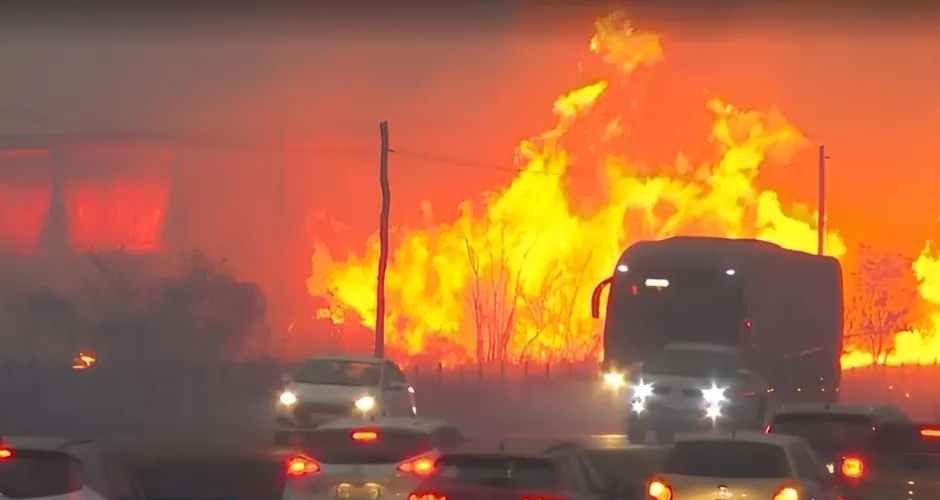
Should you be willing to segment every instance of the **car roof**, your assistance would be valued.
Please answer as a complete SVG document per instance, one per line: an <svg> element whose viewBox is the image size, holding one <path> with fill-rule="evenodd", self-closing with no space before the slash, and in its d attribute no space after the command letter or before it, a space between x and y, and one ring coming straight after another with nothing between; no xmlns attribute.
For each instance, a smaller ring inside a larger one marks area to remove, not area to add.
<svg viewBox="0 0 940 500"><path fill-rule="evenodd" d="M734 354L741 351L738 347L726 345L690 342L678 342L676 343L670 343L665 346L664 350L692 350L696 351Z"/></svg>
<svg viewBox="0 0 940 500"><path fill-rule="evenodd" d="M378 358L367 356L341 355L324 355L320 356L315 356L307 359L303 362L316 361L335 361L355 363L362 363L379 364L388 360L384 358Z"/></svg>
<svg viewBox="0 0 940 500"><path fill-rule="evenodd" d="M783 434L765 434L761 432L704 432L702 433L696 433L680 434L675 437L675 443L699 441L727 441L761 443L770 444L785 447L793 443L801 441L801 438Z"/></svg>
<svg viewBox="0 0 940 500"><path fill-rule="evenodd" d="M814 403L797 403L783 406L774 414L773 418L782 415L834 414L839 415L867 416L881 420L903 422L910 422L911 418L898 408L892 405L858 405Z"/></svg>
<svg viewBox="0 0 940 500"><path fill-rule="evenodd" d="M377 417L371 418L363 418L351 417L334 420L317 427L317 430L351 430L364 427L383 429L412 430L419 432L429 433L444 427L454 427L444 420L412 417Z"/></svg>

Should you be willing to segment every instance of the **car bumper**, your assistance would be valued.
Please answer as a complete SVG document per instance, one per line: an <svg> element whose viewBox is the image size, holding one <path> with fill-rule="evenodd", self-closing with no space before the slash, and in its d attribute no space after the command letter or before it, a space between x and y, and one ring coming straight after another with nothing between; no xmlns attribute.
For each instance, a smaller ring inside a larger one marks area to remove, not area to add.
<svg viewBox="0 0 940 500"><path fill-rule="evenodd" d="M352 407L346 408L342 407L330 408L325 411L316 407L321 406L314 403L300 403L293 405L285 405L278 403L275 408L274 419L280 427L291 428L313 428L336 419L357 416L367 416L372 413L365 413Z"/></svg>

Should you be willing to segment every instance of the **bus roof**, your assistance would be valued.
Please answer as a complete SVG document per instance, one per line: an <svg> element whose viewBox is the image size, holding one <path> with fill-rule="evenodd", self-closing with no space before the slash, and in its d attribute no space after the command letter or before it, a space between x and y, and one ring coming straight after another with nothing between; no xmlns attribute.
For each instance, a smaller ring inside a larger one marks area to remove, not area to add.
<svg viewBox="0 0 940 500"><path fill-rule="evenodd" d="M723 267L729 269L736 269L744 267L750 262L761 257L798 258L805 262L824 262L829 265L838 264L834 258L784 248L776 244L760 240L690 236L677 236L666 239L639 241L628 247L622 254L618 264L625 264L631 267L640 267L666 265L671 267L674 262L690 267Z"/></svg>

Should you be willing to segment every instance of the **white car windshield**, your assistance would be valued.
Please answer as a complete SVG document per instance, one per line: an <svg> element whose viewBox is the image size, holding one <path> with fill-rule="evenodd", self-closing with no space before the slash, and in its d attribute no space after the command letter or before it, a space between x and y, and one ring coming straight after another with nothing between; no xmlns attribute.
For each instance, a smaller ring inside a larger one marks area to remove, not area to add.
<svg viewBox="0 0 940 500"><path fill-rule="evenodd" d="M370 387L379 385L380 373L380 367L377 363L339 360L317 359L306 361L294 371L293 378L294 382L309 384L346 386L359 387Z"/></svg>
<svg viewBox="0 0 940 500"><path fill-rule="evenodd" d="M735 375L739 368L736 356L732 353L690 349L673 349L667 348L658 355L643 365L643 373L654 375L671 375L704 378L715 377L723 378Z"/></svg>
<svg viewBox="0 0 940 500"><path fill-rule="evenodd" d="M60 496L65 497L81 489L82 484L79 472L80 466L76 460L63 452L39 450L14 450L11 457L0 459L0 498L18 499L41 498Z"/></svg>

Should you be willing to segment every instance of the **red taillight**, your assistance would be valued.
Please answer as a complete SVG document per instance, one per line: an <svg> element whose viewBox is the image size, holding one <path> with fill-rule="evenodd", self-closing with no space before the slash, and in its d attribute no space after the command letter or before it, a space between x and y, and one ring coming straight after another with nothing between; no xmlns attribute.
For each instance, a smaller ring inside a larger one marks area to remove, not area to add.
<svg viewBox="0 0 940 500"><path fill-rule="evenodd" d="M663 480L654 478L647 484L647 497L651 500L673 500L673 489Z"/></svg>
<svg viewBox="0 0 940 500"><path fill-rule="evenodd" d="M7 448L0 448L0 459L2 459L11 458L13 455L12 450L11 450Z"/></svg>
<svg viewBox="0 0 940 500"><path fill-rule="evenodd" d="M355 441L362 442L372 442L378 440L379 436L377 432L373 431L359 430L351 432L351 439Z"/></svg>
<svg viewBox="0 0 940 500"><path fill-rule="evenodd" d="M522 500L563 500L563 499L559 497L541 496L535 495L537 496L526 496L522 497Z"/></svg>
<svg viewBox="0 0 940 500"><path fill-rule="evenodd" d="M447 500L447 496L445 494L438 492L416 492L409 495L408 500Z"/></svg>
<svg viewBox="0 0 940 500"><path fill-rule="evenodd" d="M320 465L316 461L304 456L295 456L288 460L287 465L287 475L296 477L314 474L320 471L321 469Z"/></svg>
<svg viewBox="0 0 940 500"><path fill-rule="evenodd" d="M850 479L854 479L861 478L865 472L865 464L863 459L859 457L842 457L840 471L843 476Z"/></svg>
<svg viewBox="0 0 940 500"><path fill-rule="evenodd" d="M772 424L767 424L764 429L764 434L770 434L772 430Z"/></svg>
<svg viewBox="0 0 940 500"><path fill-rule="evenodd" d="M791 486L783 486L776 492L772 498L772 500L801 500L797 489Z"/></svg>
<svg viewBox="0 0 940 500"><path fill-rule="evenodd" d="M751 398L756 396L756 392L752 391L740 391L737 393L738 397L747 398Z"/></svg>
<svg viewBox="0 0 940 500"><path fill-rule="evenodd" d="M425 455L406 460L400 463L397 467L398 471L405 473L413 474L419 476L427 476L433 471L434 467L435 457Z"/></svg>
<svg viewBox="0 0 940 500"><path fill-rule="evenodd" d="M925 438L940 438L940 429L932 428L923 428L920 432L921 436Z"/></svg>

